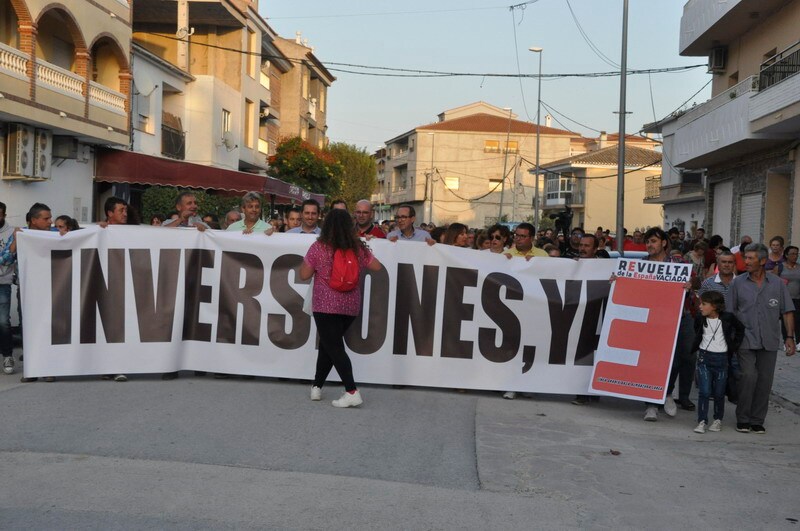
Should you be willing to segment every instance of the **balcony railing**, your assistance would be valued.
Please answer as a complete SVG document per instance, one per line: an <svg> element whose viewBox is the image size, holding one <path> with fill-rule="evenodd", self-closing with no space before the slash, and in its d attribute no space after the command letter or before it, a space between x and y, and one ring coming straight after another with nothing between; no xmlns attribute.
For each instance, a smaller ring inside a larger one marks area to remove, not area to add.
<svg viewBox="0 0 800 531"><path fill-rule="evenodd" d="M84 81L79 75L57 66L40 60L36 65L37 71L37 80L44 84L57 89L61 92L83 99L83 93Z"/></svg>
<svg viewBox="0 0 800 531"><path fill-rule="evenodd" d="M800 71L800 41L762 63L759 78L759 90L762 91L785 80Z"/></svg>
<svg viewBox="0 0 800 531"><path fill-rule="evenodd" d="M721 107L732 100L738 98L751 92L757 91L759 85L758 76L751 76L707 101L690 109L681 117L681 121L687 123L703 116Z"/></svg>
<svg viewBox="0 0 800 531"><path fill-rule="evenodd" d="M0 69L14 74L18 77L27 77L28 55L14 48L1 43L0 44Z"/></svg>
<svg viewBox="0 0 800 531"><path fill-rule="evenodd" d="M162 135L161 141L162 145L162 155L179 160L184 160L185 156L185 132L163 125L161 129Z"/></svg>
<svg viewBox="0 0 800 531"><path fill-rule="evenodd" d="M90 101L93 100L123 114L125 113L125 95L94 82L90 81L89 92Z"/></svg>
<svg viewBox="0 0 800 531"><path fill-rule="evenodd" d="M655 199L661 196L661 176L651 176L645 178L645 190L644 199Z"/></svg>

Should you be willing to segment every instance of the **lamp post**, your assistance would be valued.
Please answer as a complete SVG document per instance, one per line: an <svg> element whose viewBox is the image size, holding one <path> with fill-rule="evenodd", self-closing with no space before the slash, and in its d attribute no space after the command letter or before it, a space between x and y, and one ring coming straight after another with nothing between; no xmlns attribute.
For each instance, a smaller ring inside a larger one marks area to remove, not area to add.
<svg viewBox="0 0 800 531"><path fill-rule="evenodd" d="M508 111L508 128L505 149L504 164L501 176L501 188L500 203L498 217L498 223L502 221L503 211L505 180L507 165L508 148L510 140L510 135L512 116L512 108L503 108Z"/></svg>
<svg viewBox="0 0 800 531"><path fill-rule="evenodd" d="M428 131L427 135L431 138L431 165L429 174L430 186L430 198L429 215L428 222L433 224L433 212L434 190L434 161L435 139L434 133Z"/></svg>
<svg viewBox="0 0 800 531"><path fill-rule="evenodd" d="M530 47L529 51L537 53L539 57L538 82L537 109L536 147L535 170L535 187L533 200L534 216L534 224L538 229L540 224L539 215L539 186L540 164L540 122L541 100L541 85L542 63L542 56L543 48L539 47Z"/></svg>

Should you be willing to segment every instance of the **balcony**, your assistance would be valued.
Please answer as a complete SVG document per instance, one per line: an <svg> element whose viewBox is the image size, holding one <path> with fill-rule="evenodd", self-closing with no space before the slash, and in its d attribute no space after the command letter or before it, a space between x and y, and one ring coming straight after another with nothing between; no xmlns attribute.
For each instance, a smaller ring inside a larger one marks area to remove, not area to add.
<svg viewBox="0 0 800 531"><path fill-rule="evenodd" d="M308 107L307 116L310 121L316 122L317 117L316 114L317 102L316 98L311 98L308 102Z"/></svg>
<svg viewBox="0 0 800 531"><path fill-rule="evenodd" d="M686 56L696 56L707 55L713 47L727 45L766 19L768 15L785 4L785 0L689 0L685 5L681 20L679 54Z"/></svg>
<svg viewBox="0 0 800 531"><path fill-rule="evenodd" d="M90 80L89 93L90 102L97 104L119 114L126 115L125 106L126 96L123 94Z"/></svg>
<svg viewBox="0 0 800 531"><path fill-rule="evenodd" d="M753 131L761 133L797 133L800 128L800 78L797 74L800 70L800 41L763 64L759 76L759 91L751 98L749 114Z"/></svg>
<svg viewBox="0 0 800 531"><path fill-rule="evenodd" d="M270 89L270 78L269 73L262 71L260 71L260 85L268 90Z"/></svg>
<svg viewBox="0 0 800 531"><path fill-rule="evenodd" d="M559 209L565 206L584 206L584 191L583 187L579 181L570 177L546 178L545 187L545 198L543 208L548 210Z"/></svg>
<svg viewBox="0 0 800 531"><path fill-rule="evenodd" d="M678 118L674 141L672 165L683 167L703 167L731 156L744 141L757 140L765 137L751 133L749 115L749 101L757 86L757 78L752 76L704 103L693 108Z"/></svg>
<svg viewBox="0 0 800 531"><path fill-rule="evenodd" d="M83 95L84 81L82 77L72 72L41 60L36 63L36 74L37 84L71 97L81 100L85 97Z"/></svg>

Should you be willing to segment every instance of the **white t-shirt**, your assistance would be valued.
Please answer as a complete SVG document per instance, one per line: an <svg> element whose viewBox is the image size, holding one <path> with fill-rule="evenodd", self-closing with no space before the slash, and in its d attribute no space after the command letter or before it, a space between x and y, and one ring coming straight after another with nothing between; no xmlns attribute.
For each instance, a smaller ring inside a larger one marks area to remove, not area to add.
<svg viewBox="0 0 800 531"><path fill-rule="evenodd" d="M717 318L706 317L706 323L703 329L703 336L700 344L700 348L710 352L721 353L725 353L728 351L728 347L724 337L721 320Z"/></svg>

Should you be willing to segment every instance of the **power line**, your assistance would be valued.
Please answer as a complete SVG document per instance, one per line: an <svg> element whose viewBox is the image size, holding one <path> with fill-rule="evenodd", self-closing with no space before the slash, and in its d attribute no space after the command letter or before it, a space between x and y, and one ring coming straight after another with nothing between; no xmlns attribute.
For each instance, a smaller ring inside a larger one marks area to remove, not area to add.
<svg viewBox="0 0 800 531"><path fill-rule="evenodd" d="M363 75L383 77L473 77L522 78L538 79L540 74L459 72L416 69L326 61L324 65L328 70ZM297 64L303 64L305 59L291 59L281 55L266 54L259 52L252 52L235 48L194 41L189 41L191 45L207 47L244 55L257 56L263 59L281 59ZM605 72L567 73L541 74L542 80L573 78L588 78L615 77L620 75L620 71L609 71ZM698 64L646 69L629 69L627 75L634 75L682 72L708 66L704 64ZM158 33L147 33L176 41L182 41L186 40L168 34ZM375 70L389 73L374 72L349 70L353 68L363 70Z"/></svg>
<svg viewBox="0 0 800 531"><path fill-rule="evenodd" d="M528 111L522 82L520 62L519 57L519 48L516 29L517 24L515 18L515 5L510 8L512 16L512 22L514 46L518 78L520 92L524 110L528 121L532 121Z"/></svg>
<svg viewBox="0 0 800 531"><path fill-rule="evenodd" d="M590 130L596 132L600 133L602 131L586 125L571 118L562 113L543 101L542 100L542 105L548 110L552 112L561 116L567 120L575 124ZM566 128L567 127L556 119L557 122Z"/></svg>
<svg viewBox="0 0 800 531"><path fill-rule="evenodd" d="M621 66L609 58L592 42L582 27L570 4L569 0L566 0L566 3L578 30L583 39L594 53L604 62L613 68L618 68Z"/></svg>

